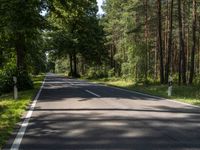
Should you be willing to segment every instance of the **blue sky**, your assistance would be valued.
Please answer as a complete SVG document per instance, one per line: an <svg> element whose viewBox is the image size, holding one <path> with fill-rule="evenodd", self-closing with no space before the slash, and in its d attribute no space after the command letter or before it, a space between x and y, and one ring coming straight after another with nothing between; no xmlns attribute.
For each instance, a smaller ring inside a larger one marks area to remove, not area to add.
<svg viewBox="0 0 200 150"><path fill-rule="evenodd" d="M103 3L104 0L97 0L99 9L98 14L103 14L103 11L101 7Z"/></svg>

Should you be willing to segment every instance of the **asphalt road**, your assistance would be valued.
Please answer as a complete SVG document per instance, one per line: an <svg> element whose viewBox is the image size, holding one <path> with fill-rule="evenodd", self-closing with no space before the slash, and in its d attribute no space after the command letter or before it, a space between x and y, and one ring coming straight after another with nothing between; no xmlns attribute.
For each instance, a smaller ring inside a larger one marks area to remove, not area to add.
<svg viewBox="0 0 200 150"><path fill-rule="evenodd" d="M195 150L200 149L200 109L191 106L178 103L159 98L155 98L147 96L97 84L94 84L74 79L70 79L59 76L48 74L43 88L39 97L28 125L21 142L19 142L19 149L24 150ZM10 143L12 144L13 140L11 138Z"/></svg>

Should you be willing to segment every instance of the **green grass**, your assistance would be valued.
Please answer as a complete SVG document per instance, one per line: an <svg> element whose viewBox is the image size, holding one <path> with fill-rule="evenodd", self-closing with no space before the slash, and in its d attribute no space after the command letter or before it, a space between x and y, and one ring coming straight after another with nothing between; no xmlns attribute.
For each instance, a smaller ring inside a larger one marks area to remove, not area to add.
<svg viewBox="0 0 200 150"><path fill-rule="evenodd" d="M106 79L91 80L91 81L108 85L120 87L140 92L149 94L166 98L172 99L183 102L191 104L200 106L200 85L188 86L181 86L173 85L173 89L172 96L170 97L168 97L167 92L168 86L166 85L152 84L148 85L140 84L135 84L135 82L131 80L124 80L116 78L107 78L109 79L104 78Z"/></svg>
<svg viewBox="0 0 200 150"><path fill-rule="evenodd" d="M16 125L17 122L19 122L22 115L25 111L27 107L30 103L33 97L37 92L40 87L42 82L44 78L42 75L40 76L33 77L34 85L35 88L31 90L23 91L19 92L19 98L18 100L14 100L13 98L13 94L11 93L0 96L0 150L2 147L6 142L13 130Z"/></svg>

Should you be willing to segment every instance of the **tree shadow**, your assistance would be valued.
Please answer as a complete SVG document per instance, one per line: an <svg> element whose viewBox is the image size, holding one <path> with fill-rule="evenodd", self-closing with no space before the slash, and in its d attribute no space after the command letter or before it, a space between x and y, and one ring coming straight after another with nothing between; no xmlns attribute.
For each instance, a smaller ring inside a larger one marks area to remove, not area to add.
<svg viewBox="0 0 200 150"><path fill-rule="evenodd" d="M171 149L179 150L186 149L199 149L200 145L199 141L200 137L199 125L193 123L200 123L198 122L190 122L187 120L192 118L190 116L183 118L170 119L166 118L149 116L143 117L126 115L122 116L116 113L111 116L105 115L108 113L113 113L113 110L107 110L109 109L102 110L96 109L98 110L85 109L87 110L53 110L54 113L46 109L47 112L32 117L28 128L20 149L65 149L70 150L87 149L117 150L115 149L124 150L129 150L138 149L136 150Z"/></svg>
<svg viewBox="0 0 200 150"><path fill-rule="evenodd" d="M148 96L104 86L102 86L95 84L90 84L84 81L79 81L75 79L69 79L57 77L53 78L47 77L46 82L37 103L20 147L20 149L29 150L37 149L46 150L56 149L63 150L170 150L183 150L187 149L191 150L200 149L200 109L167 101L165 99ZM85 91L88 90L100 95L100 98Z"/></svg>

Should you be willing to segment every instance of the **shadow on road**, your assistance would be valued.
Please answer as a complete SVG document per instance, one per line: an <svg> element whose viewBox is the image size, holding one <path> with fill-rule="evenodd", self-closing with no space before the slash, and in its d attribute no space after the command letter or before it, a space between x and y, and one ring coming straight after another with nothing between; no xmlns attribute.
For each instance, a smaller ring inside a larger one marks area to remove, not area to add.
<svg viewBox="0 0 200 150"><path fill-rule="evenodd" d="M47 79L39 99L36 106L20 148L30 150L34 149L49 150L57 149L60 150L170 150L196 150L200 149L200 110L189 106L182 105L164 100L165 99L154 98L137 94L130 93L95 84L91 84L84 81L79 81L75 79L68 79L60 77L47 78ZM89 90L98 94L102 97L99 98L94 96L84 90Z"/></svg>
<svg viewBox="0 0 200 150"><path fill-rule="evenodd" d="M188 149L194 150L200 148L200 144L199 140L200 138L198 121L193 116L189 116L186 118L173 119L150 117L129 116L131 117L117 115L117 114L110 116L106 116L106 114L114 110L94 110L94 112L90 109L83 110L52 110L57 112L51 114L51 110L36 117L33 117L31 121L32 122L26 134L25 139L30 142L22 145L22 149L34 149L38 148L45 149L82 149L88 149L123 150L131 150L136 149L140 150L167 149L179 150ZM76 111L76 113L70 112L72 111Z"/></svg>

